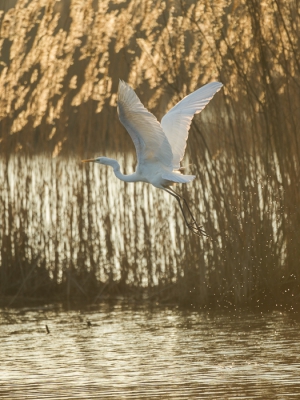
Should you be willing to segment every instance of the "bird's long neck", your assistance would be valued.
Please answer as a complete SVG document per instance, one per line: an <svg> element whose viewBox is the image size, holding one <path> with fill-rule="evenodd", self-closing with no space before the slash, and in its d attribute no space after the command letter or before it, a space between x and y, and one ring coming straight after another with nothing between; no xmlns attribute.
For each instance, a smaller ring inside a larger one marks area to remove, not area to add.
<svg viewBox="0 0 300 400"><path fill-rule="evenodd" d="M116 160L112 159L107 159L106 164L111 166L113 169L116 177L121 180L125 182L136 182L139 180L136 173L135 173L128 175L124 175L120 170L120 166L118 162Z"/></svg>

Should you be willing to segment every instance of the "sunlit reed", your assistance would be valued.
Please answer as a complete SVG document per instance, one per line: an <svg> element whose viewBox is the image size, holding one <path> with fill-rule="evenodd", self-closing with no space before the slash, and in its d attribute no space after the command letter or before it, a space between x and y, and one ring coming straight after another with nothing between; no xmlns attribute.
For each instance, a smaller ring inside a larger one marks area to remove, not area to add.
<svg viewBox="0 0 300 400"><path fill-rule="evenodd" d="M300 158L300 109L299 17L297 2L269 1L213 2L174 1L168 2L68 1L20 0L6 3L1 13L0 59L1 197L0 243L1 247L1 293L7 295L60 296L98 299L106 294L123 295L134 289L136 294L142 289L154 300L157 292L166 300L174 299L187 304L278 304L299 302L300 218L299 164ZM225 86L192 125L184 164L198 179L178 190L188 198L195 213L212 239L200 239L187 232L176 204L166 195L144 184L132 185L117 181L110 169L100 166L81 166L80 157L117 155L126 174L134 168L134 148L118 119L116 109L116 93L119 77L130 83L146 106L160 118L176 101L209 81L220 80Z"/></svg>

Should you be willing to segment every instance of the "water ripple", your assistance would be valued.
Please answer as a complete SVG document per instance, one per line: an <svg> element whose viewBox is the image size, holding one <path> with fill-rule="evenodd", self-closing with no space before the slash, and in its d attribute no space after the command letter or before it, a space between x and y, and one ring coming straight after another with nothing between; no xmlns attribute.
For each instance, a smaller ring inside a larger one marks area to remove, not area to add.
<svg viewBox="0 0 300 400"><path fill-rule="evenodd" d="M127 307L102 305L93 310L33 309L3 310L0 315L1 330L0 379L0 398L29 399L97 399L153 399L157 398L172 399L215 398L288 398L300 396L300 369L299 342L300 336L299 321L294 321L287 315L278 313L260 314L228 315L186 312L175 309L135 309ZM49 327L50 335L46 331L45 324Z"/></svg>

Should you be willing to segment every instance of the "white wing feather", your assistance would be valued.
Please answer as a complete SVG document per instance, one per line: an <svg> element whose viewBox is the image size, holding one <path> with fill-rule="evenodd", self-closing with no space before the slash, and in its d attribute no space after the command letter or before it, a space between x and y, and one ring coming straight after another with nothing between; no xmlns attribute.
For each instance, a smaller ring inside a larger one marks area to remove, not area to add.
<svg viewBox="0 0 300 400"><path fill-rule="evenodd" d="M207 84L184 98L179 102L162 118L161 125L171 146L173 154L173 168L177 170L180 166L180 162L184 155L189 130L193 116L203 110L203 109L213 97L216 92L223 86L221 82L212 82Z"/></svg>
<svg viewBox="0 0 300 400"><path fill-rule="evenodd" d="M160 124L154 115L145 108L131 87L121 80L119 81L118 98L118 114L120 120L130 135L134 143L137 153L138 163L142 164L148 161L159 162L168 167L172 167L172 162L173 156L170 144Z"/></svg>

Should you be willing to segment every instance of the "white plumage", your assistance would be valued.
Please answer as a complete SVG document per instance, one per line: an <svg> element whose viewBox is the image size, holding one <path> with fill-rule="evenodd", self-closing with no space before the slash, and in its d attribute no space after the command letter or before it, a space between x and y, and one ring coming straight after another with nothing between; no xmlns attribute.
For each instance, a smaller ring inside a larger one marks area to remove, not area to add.
<svg viewBox="0 0 300 400"><path fill-rule="evenodd" d="M188 138L188 132L194 115L200 113L212 98L217 91L223 86L221 82L213 82L208 84L207 84L194 92L185 97L180 101L170 110L167 113L162 119L161 124L163 130L171 146L173 154L173 168L176 169L180 167L180 162L183 158L186 146L186 142Z"/></svg>
<svg viewBox="0 0 300 400"><path fill-rule="evenodd" d="M192 175L184 175L179 172L180 162L184 155L188 133L193 116L202 111L215 94L223 85L219 82L214 82L207 84L184 98L173 107L162 119L161 123L145 108L132 88L120 79L118 93L118 111L119 119L130 135L136 148L137 158L137 167L135 173L128 175L123 175L120 171L120 166L117 161L106 157L101 157L82 161L86 162L94 162L112 166L116 177L126 182L134 182L141 181L149 183L156 187L166 191L176 198L179 204L186 223L190 230L199 235L206 235L193 216L187 204L186 200L176 193L170 187L175 183L189 183L196 177ZM191 222L189 222L181 200L186 205Z"/></svg>

